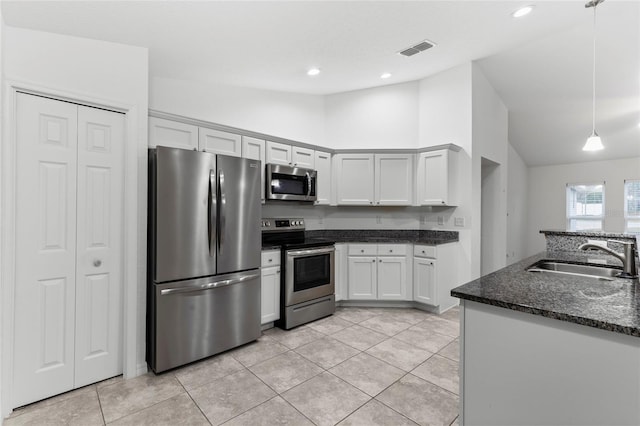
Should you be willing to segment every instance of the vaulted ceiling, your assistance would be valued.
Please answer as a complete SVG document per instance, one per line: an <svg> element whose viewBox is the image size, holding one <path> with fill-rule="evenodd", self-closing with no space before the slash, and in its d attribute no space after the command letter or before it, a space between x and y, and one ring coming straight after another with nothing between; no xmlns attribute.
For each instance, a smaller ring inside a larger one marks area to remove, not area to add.
<svg viewBox="0 0 640 426"><path fill-rule="evenodd" d="M7 25L149 47L151 76L319 95L324 95L420 79L475 59L510 111L509 140L529 165L537 165L640 156L640 2L609 0L598 7L598 119L597 127L607 149L589 156L580 149L591 130L592 9L585 9L583 1L536 1L534 11L525 18L513 19L510 12L526 4L520 1L217 1L94 1L42 2L2 1L2 14ZM426 39L436 42L436 47L407 59L396 52ZM316 66L323 71L313 79L306 75L306 69ZM379 79L383 71L393 74L388 80Z"/></svg>

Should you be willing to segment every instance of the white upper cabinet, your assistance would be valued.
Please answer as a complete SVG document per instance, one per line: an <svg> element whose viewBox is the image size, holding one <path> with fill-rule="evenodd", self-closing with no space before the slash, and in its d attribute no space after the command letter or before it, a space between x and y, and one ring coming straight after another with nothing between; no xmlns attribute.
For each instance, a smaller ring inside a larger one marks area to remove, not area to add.
<svg viewBox="0 0 640 426"><path fill-rule="evenodd" d="M293 164L292 157L292 152L291 145L284 144L270 141L266 141L266 162L271 164L275 164L291 166Z"/></svg>
<svg viewBox="0 0 640 426"><path fill-rule="evenodd" d="M339 154L335 156L337 205L411 205L413 201L413 183L414 179L413 168L414 159L413 154L368 154Z"/></svg>
<svg viewBox="0 0 640 426"><path fill-rule="evenodd" d="M301 147L293 146L291 147L292 153L292 162L294 167L298 167L311 169L315 169L315 159L314 150Z"/></svg>
<svg viewBox="0 0 640 426"><path fill-rule="evenodd" d="M176 148L180 148L194 150L198 150L198 127L196 126L170 120L154 117L149 117L148 121L149 129L149 133L148 137L149 143L149 147L153 148L159 146L164 146Z"/></svg>
<svg viewBox="0 0 640 426"><path fill-rule="evenodd" d="M442 205L455 206L458 204L457 193L457 152L447 149L441 150L418 153L417 180L417 190L416 205Z"/></svg>
<svg viewBox="0 0 640 426"><path fill-rule="evenodd" d="M375 154L375 199L376 205L411 205L413 201L413 188L414 176L413 172L414 154Z"/></svg>
<svg viewBox="0 0 640 426"><path fill-rule="evenodd" d="M241 157L241 152L242 144L240 135L230 133L212 129L200 127L199 130L199 150L216 154L220 154L237 157Z"/></svg>
<svg viewBox="0 0 640 426"><path fill-rule="evenodd" d="M316 191L317 199L315 204L320 205L329 205L331 196L331 154L326 152L314 151L315 161L315 168L317 172L317 186Z"/></svg>
<svg viewBox="0 0 640 426"><path fill-rule="evenodd" d="M335 156L336 189L337 193L336 201L338 205L374 205L374 154L339 154Z"/></svg>
<svg viewBox="0 0 640 426"><path fill-rule="evenodd" d="M265 187L264 183L265 175L265 164L266 156L265 149L266 145L264 140L259 139L247 136L242 136L242 157L245 158L261 161L261 199L265 201Z"/></svg>

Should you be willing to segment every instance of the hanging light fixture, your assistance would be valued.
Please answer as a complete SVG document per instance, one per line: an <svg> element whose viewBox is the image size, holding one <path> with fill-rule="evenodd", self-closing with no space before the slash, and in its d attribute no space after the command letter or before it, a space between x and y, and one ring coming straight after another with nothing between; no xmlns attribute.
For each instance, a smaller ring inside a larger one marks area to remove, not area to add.
<svg viewBox="0 0 640 426"><path fill-rule="evenodd" d="M594 14L593 15L593 63L592 86L593 91L592 114L592 134L587 140L583 148L583 151L595 151L602 150L604 147L602 141L595 128L595 107L596 85L595 81L596 77L596 10L598 5L605 0L592 0L585 4L585 8L593 7Z"/></svg>

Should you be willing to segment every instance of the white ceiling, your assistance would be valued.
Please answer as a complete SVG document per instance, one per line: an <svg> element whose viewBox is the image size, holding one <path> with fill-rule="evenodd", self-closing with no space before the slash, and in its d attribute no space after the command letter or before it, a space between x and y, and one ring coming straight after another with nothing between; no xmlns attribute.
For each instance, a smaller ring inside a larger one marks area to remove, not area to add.
<svg viewBox="0 0 640 426"><path fill-rule="evenodd" d="M481 67L510 110L510 141L528 164L538 165L640 155L640 2L609 0L598 8L598 33L604 32L599 45L598 100L599 121L597 127L608 149L587 158L579 149L590 132L591 62L591 9L585 10L583 1L320 1L256 2L234 1L125 1L14 2L3 0L2 5L3 20L8 25L149 47L150 76L322 95L420 79L471 60L480 60ZM425 39L435 42L437 47L410 58L401 57L396 52ZM516 20L509 14L522 5L532 3L537 7L530 16ZM304 72L314 65L323 70L319 76L310 79ZM394 75L386 81L378 77L384 71Z"/></svg>

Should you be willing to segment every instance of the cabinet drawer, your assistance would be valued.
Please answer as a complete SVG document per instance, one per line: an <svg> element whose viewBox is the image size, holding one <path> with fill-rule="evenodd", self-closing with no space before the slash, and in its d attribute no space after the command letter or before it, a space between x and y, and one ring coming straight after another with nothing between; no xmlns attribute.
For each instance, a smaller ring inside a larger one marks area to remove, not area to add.
<svg viewBox="0 0 640 426"><path fill-rule="evenodd" d="M377 255L388 255L393 256L397 255L402 256L406 255L406 244L378 244Z"/></svg>
<svg viewBox="0 0 640 426"><path fill-rule="evenodd" d="M437 258L436 257L436 246L424 245L415 245L414 248L414 256L419 257Z"/></svg>
<svg viewBox="0 0 640 426"><path fill-rule="evenodd" d="M268 250L266 251L262 251L261 256L261 266L264 267L275 266L280 265L281 259L280 250Z"/></svg>
<svg viewBox="0 0 640 426"><path fill-rule="evenodd" d="M349 256L357 255L368 256L377 256L377 244L349 244L348 253Z"/></svg>

